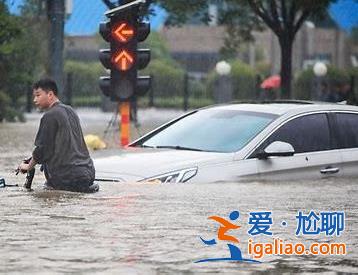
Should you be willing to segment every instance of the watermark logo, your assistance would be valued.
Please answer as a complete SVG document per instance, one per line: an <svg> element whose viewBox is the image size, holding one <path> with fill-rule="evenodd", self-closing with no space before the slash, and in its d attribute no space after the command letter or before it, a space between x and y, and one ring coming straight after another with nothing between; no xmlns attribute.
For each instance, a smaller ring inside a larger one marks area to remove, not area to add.
<svg viewBox="0 0 358 275"><path fill-rule="evenodd" d="M230 257L216 258L209 258L196 261L195 263L207 262L228 261L233 261L254 262L259 263L259 261L250 259L243 258L241 250L238 246L233 244L237 244L241 241L233 236L228 234L228 231L232 230L236 230L242 227L232 222L236 221L239 217L239 211L232 211L229 216L230 221L222 217L218 216L211 216L207 218L215 221L220 224L217 234L218 241L229 242L232 243L227 243L228 249L229 247ZM206 245L213 246L217 244L217 240L215 238L210 240L206 240L200 237L201 241Z"/></svg>
<svg viewBox="0 0 358 275"><path fill-rule="evenodd" d="M296 216L297 222L296 235L318 235L323 233L327 236L331 236L333 235L340 236L344 229L345 224L344 223L344 212L321 212L318 214L311 210L308 214L305 214L300 211Z"/></svg>
<svg viewBox="0 0 358 275"><path fill-rule="evenodd" d="M257 211L249 213L247 224L239 225L238 222L240 215L239 211L234 210L229 214L228 219L220 216L211 216L207 218L219 224L216 238L206 240L200 236L201 242L207 246L213 247L219 243L226 243L229 251L229 257L213 258L206 258L194 262L196 263L226 261L234 261L256 263L261 263L260 261L264 256L273 255L346 255L347 248L345 243L337 243L330 240L327 242L314 242L309 244L301 242L288 242L278 236L275 235L272 229L274 222L271 211ZM343 232L345 228L345 216L343 211L332 211L316 212L312 210L306 214L300 211L293 217L296 224L296 229L293 233L297 236L302 236L323 235L331 237L339 237ZM239 245L243 245L235 235L242 228L248 226L247 234L250 236L247 242L247 253L252 256L252 259L248 258L244 258ZM268 242L255 242L254 238L259 235L268 238ZM277 226L286 227L288 222L279 220Z"/></svg>

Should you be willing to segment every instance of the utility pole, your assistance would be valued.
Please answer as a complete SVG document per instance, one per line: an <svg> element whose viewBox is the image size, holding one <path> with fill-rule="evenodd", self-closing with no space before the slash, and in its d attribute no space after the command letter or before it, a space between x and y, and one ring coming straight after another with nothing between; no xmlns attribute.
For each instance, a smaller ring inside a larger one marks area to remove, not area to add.
<svg viewBox="0 0 358 275"><path fill-rule="evenodd" d="M64 95L64 83L63 62L64 40L64 31L65 9L65 0L47 0L47 6L48 18L50 23L49 34L49 66L48 64L49 71L49 75L57 82L60 97Z"/></svg>

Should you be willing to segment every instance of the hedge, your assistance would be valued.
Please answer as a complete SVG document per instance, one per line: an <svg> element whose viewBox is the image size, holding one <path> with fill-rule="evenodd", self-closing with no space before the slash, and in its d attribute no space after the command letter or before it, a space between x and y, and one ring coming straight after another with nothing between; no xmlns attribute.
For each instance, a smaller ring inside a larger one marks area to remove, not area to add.
<svg viewBox="0 0 358 275"><path fill-rule="evenodd" d="M148 74L152 76L152 86L153 92L155 97L165 97L182 96L184 87L184 74L185 76L184 70L179 67L175 63L168 60L162 60L156 59L158 60L153 60L143 74Z"/></svg>
<svg viewBox="0 0 358 275"><path fill-rule="evenodd" d="M93 97L99 96L102 93L99 87L98 82L99 77L106 74L102 65L98 62L81 62L69 60L65 62L65 71L66 75L72 74L72 92L73 98L78 97L82 97L81 105L85 104L85 97L91 98L90 102L87 103L91 104L93 101Z"/></svg>
<svg viewBox="0 0 358 275"><path fill-rule="evenodd" d="M315 76L312 68L300 72L296 78L293 82L293 97L297 99L312 100L311 95L314 95L315 93L314 89L318 88L315 82L317 77ZM329 88L333 90L335 89L339 89L341 86L349 83L349 74L346 70L342 70L332 66L328 66L327 75L321 80L328 84Z"/></svg>

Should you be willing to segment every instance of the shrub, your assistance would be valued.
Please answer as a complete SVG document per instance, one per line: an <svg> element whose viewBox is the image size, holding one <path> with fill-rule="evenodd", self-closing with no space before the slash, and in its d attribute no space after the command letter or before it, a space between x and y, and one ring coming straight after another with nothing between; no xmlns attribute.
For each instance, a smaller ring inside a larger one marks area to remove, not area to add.
<svg viewBox="0 0 358 275"><path fill-rule="evenodd" d="M9 122L21 121L21 122L25 121L24 115L23 114L20 109L14 109L16 108L10 106L9 104L11 101L10 97L6 94L4 92L0 91L0 121L1 123L4 119L5 120Z"/></svg>
<svg viewBox="0 0 358 275"><path fill-rule="evenodd" d="M294 83L293 88L293 98L306 100L310 100L313 87L314 78L315 78L312 68L301 72L293 83Z"/></svg>
<svg viewBox="0 0 358 275"><path fill-rule="evenodd" d="M98 85L98 80L100 76L104 74L103 71L103 66L98 62L84 62L72 61L70 60L65 62L65 74L72 74L72 88L73 104L79 103L81 106L86 105L91 105L99 101L92 99L101 95L102 93ZM76 97L82 98L77 101ZM89 99L87 104L85 98Z"/></svg>
<svg viewBox="0 0 358 275"><path fill-rule="evenodd" d="M254 99L256 95L255 89L256 83L255 71L248 65L238 60L232 63L233 86L235 99L239 100L244 99Z"/></svg>
<svg viewBox="0 0 358 275"><path fill-rule="evenodd" d="M4 92L0 91L0 122L2 122L6 115L6 109L10 101L10 99Z"/></svg>
<svg viewBox="0 0 358 275"><path fill-rule="evenodd" d="M211 98L211 94L210 93L209 94L205 85L202 81L196 80L191 80L190 82L189 80L188 87L189 97L190 101L193 99L209 99Z"/></svg>
<svg viewBox="0 0 358 275"><path fill-rule="evenodd" d="M294 98L307 100L314 99L313 96L317 94L315 90L313 90L317 88L317 84L315 83L316 79L312 68L310 68L301 72L295 80L294 82L293 91ZM337 91L344 85L349 83L349 76L348 72L328 65L327 75L321 80L328 84L329 89L333 91Z"/></svg>
<svg viewBox="0 0 358 275"><path fill-rule="evenodd" d="M149 66L144 72L152 76L152 87L155 99L157 96L161 97L165 97L182 96L184 88L184 70L182 69L173 62L168 60L161 60L157 59L152 61Z"/></svg>
<svg viewBox="0 0 358 275"><path fill-rule="evenodd" d="M259 75L264 79L270 76L271 74L271 65L268 63L261 61L256 63L256 70Z"/></svg>

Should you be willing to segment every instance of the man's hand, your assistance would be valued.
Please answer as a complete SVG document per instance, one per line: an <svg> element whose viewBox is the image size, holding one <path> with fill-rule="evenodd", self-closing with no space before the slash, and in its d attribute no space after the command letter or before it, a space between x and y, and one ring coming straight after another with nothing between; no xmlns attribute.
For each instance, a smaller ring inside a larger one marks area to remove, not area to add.
<svg viewBox="0 0 358 275"><path fill-rule="evenodd" d="M19 171L24 174L25 172L26 174L29 169L30 171L30 164L25 162L24 160L18 167L18 170L16 171Z"/></svg>
<svg viewBox="0 0 358 275"><path fill-rule="evenodd" d="M30 159L23 160L16 170L16 174L18 174L20 172L24 174L28 172L30 170L35 167L36 163L36 161L32 158L28 158Z"/></svg>

